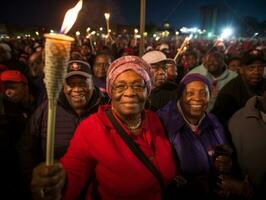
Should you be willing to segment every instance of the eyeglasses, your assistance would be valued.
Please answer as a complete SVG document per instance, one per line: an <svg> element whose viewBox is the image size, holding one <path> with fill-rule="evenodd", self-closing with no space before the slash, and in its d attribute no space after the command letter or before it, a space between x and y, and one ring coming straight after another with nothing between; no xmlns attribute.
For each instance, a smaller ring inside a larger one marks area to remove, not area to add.
<svg viewBox="0 0 266 200"><path fill-rule="evenodd" d="M121 93L125 92L129 87L135 92L143 92L145 90L146 86L146 84L140 83L135 83L128 85L130 84L121 83L119 83L112 86L112 87L116 92Z"/></svg>

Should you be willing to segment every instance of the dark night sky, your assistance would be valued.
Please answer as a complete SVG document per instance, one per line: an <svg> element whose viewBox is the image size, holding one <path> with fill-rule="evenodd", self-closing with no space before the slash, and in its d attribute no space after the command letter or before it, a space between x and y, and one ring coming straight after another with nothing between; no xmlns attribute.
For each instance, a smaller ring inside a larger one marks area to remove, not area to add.
<svg viewBox="0 0 266 200"><path fill-rule="evenodd" d="M199 9L201 5L205 5L211 3L220 3L225 5L229 10L233 12L235 18L239 18L243 16L251 16L256 17L259 21L266 20L266 4L265 0L146 0L146 23L152 22L161 25L166 19L175 26L198 26L200 17ZM0 22L8 22L23 25L43 25L55 27L60 27L66 10L72 7L78 0L1 0L0 15ZM139 24L139 8L140 0L84 0L84 5L81 16L84 22L84 18L97 18L102 17L100 13L108 7L112 12L112 16L111 20L121 23L128 24Z"/></svg>

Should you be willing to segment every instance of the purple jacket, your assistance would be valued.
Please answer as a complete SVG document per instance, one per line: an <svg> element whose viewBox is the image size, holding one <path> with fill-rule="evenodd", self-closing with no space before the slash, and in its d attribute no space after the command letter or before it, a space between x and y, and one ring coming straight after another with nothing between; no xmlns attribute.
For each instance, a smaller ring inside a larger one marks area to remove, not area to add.
<svg viewBox="0 0 266 200"><path fill-rule="evenodd" d="M176 101L170 101L164 107L157 111L157 113L161 119L167 131L168 137L176 152L180 162L180 167L186 177L195 176L208 175L211 170L212 160L212 156L214 152L214 147L219 144L227 144L225 137L224 130L222 126L214 115L209 113L205 113L206 115L202 121L200 127L200 132L196 136L189 127L184 120L182 116L178 111L176 104Z"/></svg>
<svg viewBox="0 0 266 200"><path fill-rule="evenodd" d="M157 111L157 113L161 119L165 127L171 144L172 144L176 154L179 160L181 171L188 181L189 185L186 194L190 194L194 197L200 196L203 197L207 197L210 191L213 178L212 173L212 164L214 149L216 145L223 144L227 143L225 138L224 131L222 126L214 115L209 113L205 113L205 117L202 121L199 128L200 130L199 134L195 134L186 123L182 116L178 111L176 104L176 101L169 101L164 107Z"/></svg>

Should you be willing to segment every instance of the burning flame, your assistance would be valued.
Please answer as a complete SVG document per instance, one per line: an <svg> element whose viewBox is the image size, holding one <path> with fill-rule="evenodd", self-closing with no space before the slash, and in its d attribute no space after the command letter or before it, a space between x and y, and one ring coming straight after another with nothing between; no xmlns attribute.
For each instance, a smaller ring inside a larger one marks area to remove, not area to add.
<svg viewBox="0 0 266 200"><path fill-rule="evenodd" d="M64 20L62 25L61 30L60 32L65 34L71 29L77 18L78 14L82 7L83 1L81 0L75 5L76 6L72 8L67 11L65 15Z"/></svg>
<svg viewBox="0 0 266 200"><path fill-rule="evenodd" d="M104 15L106 20L108 20L110 17L110 13L105 13Z"/></svg>

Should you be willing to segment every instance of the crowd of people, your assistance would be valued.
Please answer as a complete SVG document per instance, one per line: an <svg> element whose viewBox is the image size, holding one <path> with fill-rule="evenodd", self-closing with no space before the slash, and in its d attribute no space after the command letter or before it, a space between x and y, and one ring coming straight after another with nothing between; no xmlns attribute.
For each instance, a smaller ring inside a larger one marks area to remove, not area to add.
<svg viewBox="0 0 266 200"><path fill-rule="evenodd" d="M263 155L266 150L266 42L262 40L251 40L245 39L219 42L205 39L192 39L178 57L174 59L176 53L182 42L182 37L174 40L165 40L156 41L149 37L145 42L145 54L138 57L138 41L124 36L97 40L93 43L88 39L79 36L72 45L70 59L67 64L67 70L58 100L55 121L54 164L49 166L45 165L45 154L46 150L48 105L44 79L44 40L17 39L0 40L0 145L2 161L0 177L2 195L14 199L68 199L145 200L202 198L207 199L266 199L266 162Z"/></svg>

